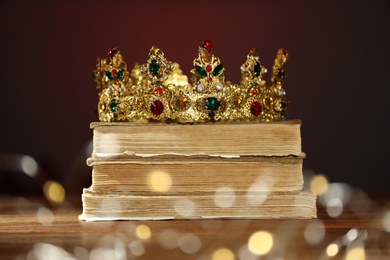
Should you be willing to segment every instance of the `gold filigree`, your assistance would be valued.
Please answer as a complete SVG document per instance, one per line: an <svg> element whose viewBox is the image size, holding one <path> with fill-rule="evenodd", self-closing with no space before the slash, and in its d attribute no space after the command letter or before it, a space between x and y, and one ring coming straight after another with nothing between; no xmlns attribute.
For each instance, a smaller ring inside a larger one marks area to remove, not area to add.
<svg viewBox="0 0 390 260"><path fill-rule="evenodd" d="M98 58L94 76L99 94L98 111L100 121L167 122L189 123L223 121L233 122L242 121L255 121L266 122L284 119L288 108L288 102L285 98L285 92L283 85L286 75L284 65L288 58L288 52L284 49L279 49L276 56L271 77L272 85L266 86L265 76L267 72L266 68L262 65L255 48L249 52L244 63L241 67L242 79L241 84L233 84L226 79L223 65L218 57L214 55L211 42L206 40L199 48L198 56L194 60L192 72L192 85L188 81L187 76L183 75L178 64L167 60L163 52L155 46L151 48L147 62L142 65L136 64L130 73L127 69L127 65L117 47L109 49L109 59L102 59Z"/></svg>

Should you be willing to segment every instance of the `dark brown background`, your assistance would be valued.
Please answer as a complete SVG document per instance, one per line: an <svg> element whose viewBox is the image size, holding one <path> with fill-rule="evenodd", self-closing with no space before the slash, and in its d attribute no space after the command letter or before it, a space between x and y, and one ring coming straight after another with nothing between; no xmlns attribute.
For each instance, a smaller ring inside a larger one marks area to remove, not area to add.
<svg viewBox="0 0 390 260"><path fill-rule="evenodd" d="M183 72L189 75L193 60L197 55L197 47L205 38L214 42L214 53L222 59L228 79L238 83L240 79L240 67L252 47L257 48L262 62L270 71L278 48L283 47L290 52L290 60L286 65L287 77L285 88L291 104L288 119L298 118L302 120L303 149L307 156L304 162L305 169L327 174L331 182L344 182L367 189L390 189L388 182L389 129L386 125L389 111L389 96L390 21L388 1L192 1L81 1L59 1L34 1L30 4L22 1L1 1L0 8L1 37L0 44L0 78L1 82L0 105L1 126L0 131L0 153L18 153L29 154L38 160L52 178L64 182L70 179L81 183L89 181L90 169L85 166L85 147L93 135L88 123L96 120L97 94L92 76L97 56L105 57L109 46L118 46L130 67L136 62L143 63L147 61L149 48L154 44L163 50L167 59L180 63Z"/></svg>

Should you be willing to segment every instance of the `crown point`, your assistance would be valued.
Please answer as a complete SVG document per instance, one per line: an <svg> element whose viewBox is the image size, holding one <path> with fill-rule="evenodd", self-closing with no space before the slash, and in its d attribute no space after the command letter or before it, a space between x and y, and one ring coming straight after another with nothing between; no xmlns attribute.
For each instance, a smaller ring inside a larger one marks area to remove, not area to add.
<svg viewBox="0 0 390 260"><path fill-rule="evenodd" d="M283 55L287 58L288 58L288 53L286 49L282 48L280 49Z"/></svg>
<svg viewBox="0 0 390 260"><path fill-rule="evenodd" d="M119 51L117 47L111 47L108 52L108 55L110 56L111 60Z"/></svg>
<svg viewBox="0 0 390 260"><path fill-rule="evenodd" d="M202 44L202 47L208 51L210 54L213 48L213 45L211 41L207 40L204 40Z"/></svg>

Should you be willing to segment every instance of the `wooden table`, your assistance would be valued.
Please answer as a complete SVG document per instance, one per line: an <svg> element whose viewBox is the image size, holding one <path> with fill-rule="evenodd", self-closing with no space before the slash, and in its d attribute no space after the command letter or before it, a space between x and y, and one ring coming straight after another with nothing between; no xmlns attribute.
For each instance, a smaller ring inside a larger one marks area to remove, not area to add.
<svg viewBox="0 0 390 260"><path fill-rule="evenodd" d="M344 207L340 216L330 218L326 209L318 202L318 219L302 220L195 220L86 222L77 220L82 210L79 197L69 199L60 206L52 206L42 198L0 197L0 259L203 259L349 259L390 259L390 217L389 210L390 192L380 194L368 194L369 201L365 195L353 198Z"/></svg>

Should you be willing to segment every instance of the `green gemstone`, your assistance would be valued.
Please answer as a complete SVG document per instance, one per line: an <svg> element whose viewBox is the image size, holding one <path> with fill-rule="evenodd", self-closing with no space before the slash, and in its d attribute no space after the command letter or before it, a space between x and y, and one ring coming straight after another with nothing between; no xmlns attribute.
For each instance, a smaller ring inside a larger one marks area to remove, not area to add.
<svg viewBox="0 0 390 260"><path fill-rule="evenodd" d="M124 69L121 69L117 74L117 78L121 80L122 79L124 78Z"/></svg>
<svg viewBox="0 0 390 260"><path fill-rule="evenodd" d="M213 76L217 76L218 75L222 72L223 68L223 64L219 64L219 65L215 67L213 72Z"/></svg>
<svg viewBox="0 0 390 260"><path fill-rule="evenodd" d="M116 112L117 110L117 101L114 99L113 99L109 102L109 106L112 112Z"/></svg>
<svg viewBox="0 0 390 260"><path fill-rule="evenodd" d="M258 78L260 75L261 71L261 67L259 62L256 62L254 66L254 73Z"/></svg>
<svg viewBox="0 0 390 260"><path fill-rule="evenodd" d="M112 73L109 71L105 71L105 75L111 80L113 79Z"/></svg>
<svg viewBox="0 0 390 260"><path fill-rule="evenodd" d="M220 106L220 101L218 101L218 99L213 97L209 97L211 98L208 98L206 102L205 103L205 104L208 109L208 110L213 111L217 110Z"/></svg>
<svg viewBox="0 0 390 260"><path fill-rule="evenodd" d="M149 66L150 71L154 74L157 74L160 70L160 65L156 60L152 60Z"/></svg>
<svg viewBox="0 0 390 260"><path fill-rule="evenodd" d="M195 66L195 69L198 74L204 77L205 76L207 76L207 74L206 70L202 67L199 66Z"/></svg>

